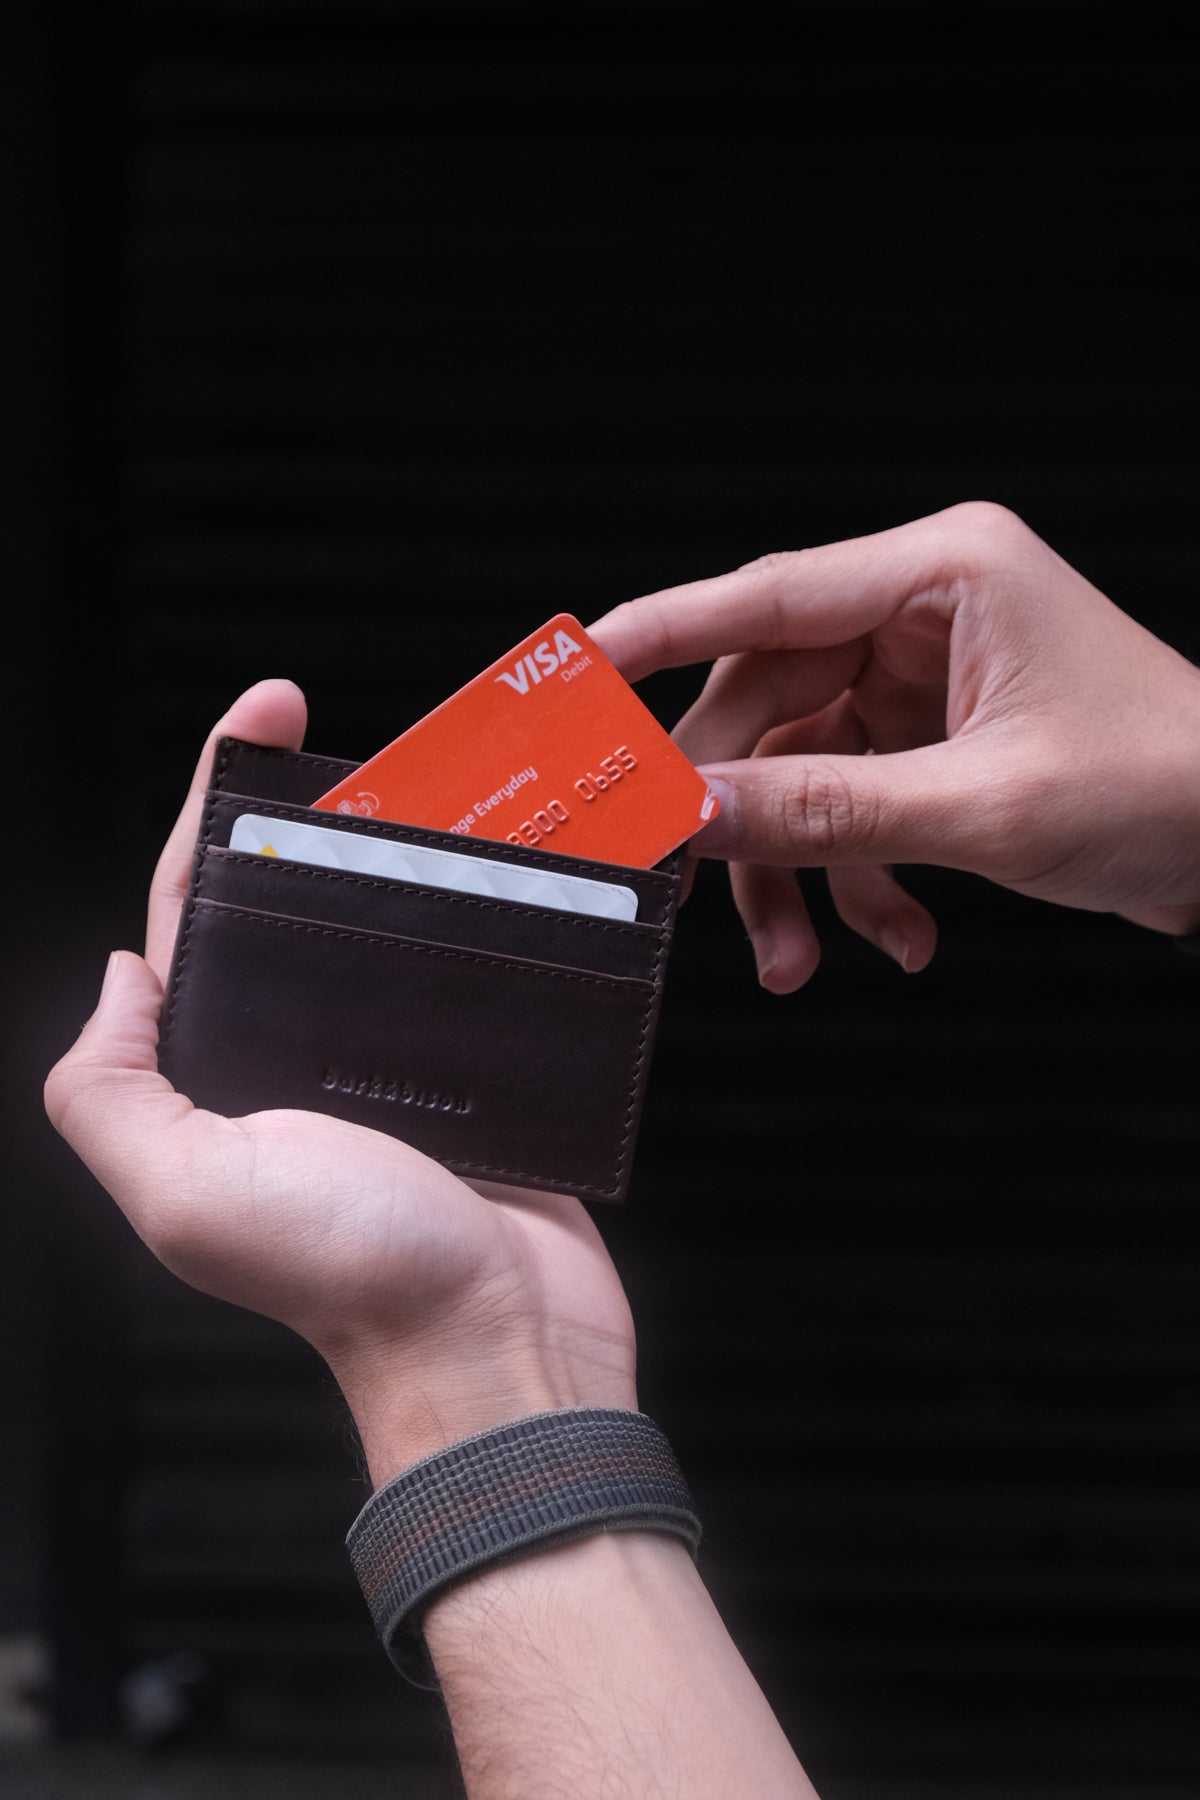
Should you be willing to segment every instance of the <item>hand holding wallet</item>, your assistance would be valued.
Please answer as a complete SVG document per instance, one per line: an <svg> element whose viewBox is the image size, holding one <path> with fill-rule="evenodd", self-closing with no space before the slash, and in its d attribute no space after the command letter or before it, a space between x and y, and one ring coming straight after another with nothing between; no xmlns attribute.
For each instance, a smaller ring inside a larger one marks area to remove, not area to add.
<svg viewBox="0 0 1200 1800"><path fill-rule="evenodd" d="M159 1063L174 1085L198 1105L229 1116L282 1107L327 1113L401 1138L465 1178L566 1193L594 1201L621 1201L627 1193L680 887L681 851L652 869L634 868L314 809L311 803L355 770L355 763L225 739L218 742L162 1015ZM229 849L234 821L254 814L623 885L638 896L635 921L612 920Z"/></svg>

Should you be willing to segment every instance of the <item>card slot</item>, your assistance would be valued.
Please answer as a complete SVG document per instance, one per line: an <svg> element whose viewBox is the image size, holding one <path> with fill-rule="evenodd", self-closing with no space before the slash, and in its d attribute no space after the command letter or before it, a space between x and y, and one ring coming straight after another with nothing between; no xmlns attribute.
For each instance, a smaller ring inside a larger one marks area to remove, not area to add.
<svg viewBox="0 0 1200 1800"><path fill-rule="evenodd" d="M612 921L512 901L475 896L395 879L322 868L211 845L204 851L197 871L196 892L200 898L337 925L417 938L528 960L561 964L596 973L655 980L665 959L669 936L664 928L634 922Z"/></svg>
<svg viewBox="0 0 1200 1800"><path fill-rule="evenodd" d="M201 897L198 893L193 905L198 909L243 915L247 920L285 928L335 943L342 941L378 941L383 948L393 947L420 954L507 969L515 975L529 975L603 986L620 986L644 995L654 991L654 980L643 976L583 969L545 957L523 957L504 951L485 950L445 943L439 938L429 938L373 927L355 927Z"/></svg>
<svg viewBox="0 0 1200 1800"><path fill-rule="evenodd" d="M351 832L389 837L402 842L427 843L433 847L509 861L519 865L590 875L597 879L623 880L638 878L651 887L668 888L674 884L674 866L678 852L663 864L650 869L601 861L561 852L541 851L503 841L463 836L426 827L409 826L405 822L340 814L317 809L304 803L221 789L212 797L220 803L216 815L223 818L235 801L243 812L252 810L264 816L296 817L304 822Z"/></svg>
<svg viewBox="0 0 1200 1800"><path fill-rule="evenodd" d="M659 995L657 984L328 925L192 898L185 910L160 1045L160 1063L171 1080L198 1105L231 1116L280 1107L330 1113L398 1136L461 1174L605 1200L621 1199L627 1183Z"/></svg>
<svg viewBox="0 0 1200 1800"><path fill-rule="evenodd" d="M280 800L226 791L210 794L200 842L227 844L236 818L243 813L285 819L402 843L411 843L518 866L614 882L631 887L638 896L638 920L653 925L666 925L673 918L678 894L680 853L674 853L667 863L651 871L472 838L382 820L351 818Z"/></svg>

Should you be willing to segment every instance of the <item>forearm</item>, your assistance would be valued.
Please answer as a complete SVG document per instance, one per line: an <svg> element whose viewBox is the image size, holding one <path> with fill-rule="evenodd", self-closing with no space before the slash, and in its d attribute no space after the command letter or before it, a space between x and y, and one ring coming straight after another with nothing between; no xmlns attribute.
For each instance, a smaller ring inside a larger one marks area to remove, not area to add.
<svg viewBox="0 0 1200 1800"><path fill-rule="evenodd" d="M761 1691L729 1636L684 1543L664 1533L642 1529L599 1531L553 1549L534 1548L442 1590L424 1611L424 1636L444 1696L470 1800L610 1800L657 1800L660 1795L689 1800L814 1800L814 1793ZM365 1382L352 1380L344 1364L335 1370L356 1417L373 1480L379 1485L454 1439L555 1407L606 1407L636 1413L631 1333L614 1344L588 1340L584 1350L568 1355L561 1343L532 1358L492 1355L485 1384L443 1381L427 1361L418 1381L400 1379L395 1367L374 1368ZM422 1408L411 1418L411 1398L437 1394L434 1443ZM546 1336L526 1330L531 1343Z"/></svg>
<svg viewBox="0 0 1200 1800"><path fill-rule="evenodd" d="M751 1800L814 1800L814 1792L748 1668L729 1637L685 1547L671 1538L643 1532L601 1534L488 1571L441 1595L426 1616L426 1639L445 1697L470 1800L580 1800L618 1795L634 1800L727 1800L733 1793Z"/></svg>

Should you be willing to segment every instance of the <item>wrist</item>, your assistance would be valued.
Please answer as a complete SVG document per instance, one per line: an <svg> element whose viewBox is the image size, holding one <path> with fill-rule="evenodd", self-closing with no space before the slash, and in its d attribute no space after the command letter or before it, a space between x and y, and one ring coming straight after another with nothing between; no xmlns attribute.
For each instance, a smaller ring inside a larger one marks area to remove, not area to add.
<svg viewBox="0 0 1200 1800"><path fill-rule="evenodd" d="M509 1562L598 1534L660 1532L681 1539L695 1556L702 1529L687 1485L662 1430L643 1414L623 1408L571 1407L524 1417L480 1432L430 1455L396 1475L372 1495L349 1528L347 1547L379 1636L396 1666L419 1685L427 1685L428 1654L420 1642L429 1606L449 1588Z"/></svg>
<svg viewBox="0 0 1200 1800"><path fill-rule="evenodd" d="M525 1342L501 1352L484 1344L452 1354L433 1355L425 1345L419 1352L394 1347L373 1347L326 1358L352 1414L374 1489L432 1453L484 1430L539 1413L574 1407L600 1407L637 1411L633 1345L618 1339L601 1343L545 1345L532 1327Z"/></svg>

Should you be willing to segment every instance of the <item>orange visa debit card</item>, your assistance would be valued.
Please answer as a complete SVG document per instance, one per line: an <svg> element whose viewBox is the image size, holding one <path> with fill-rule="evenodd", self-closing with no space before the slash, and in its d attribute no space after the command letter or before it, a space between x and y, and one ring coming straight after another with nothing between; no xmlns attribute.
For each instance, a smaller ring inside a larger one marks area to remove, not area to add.
<svg viewBox="0 0 1200 1800"><path fill-rule="evenodd" d="M575 618L566 613L555 616L314 803L318 809L446 830L460 836L538 847L634 867L651 867L697 831L718 809L705 781Z"/></svg>

